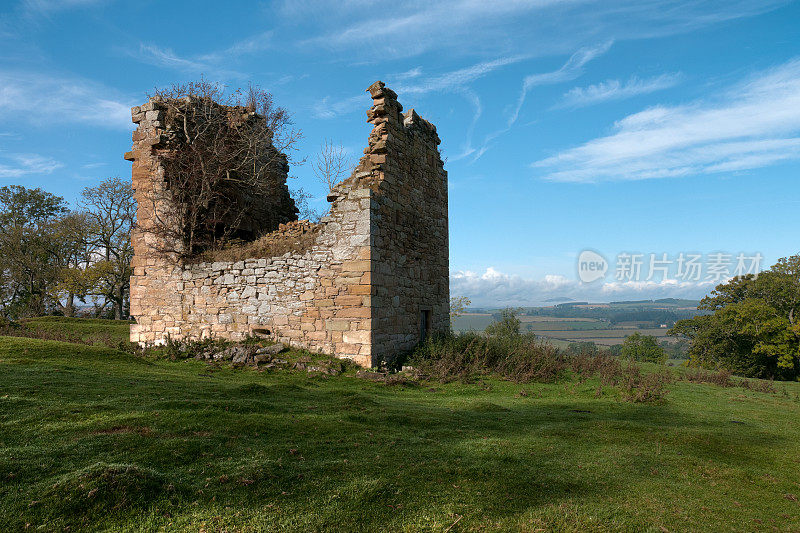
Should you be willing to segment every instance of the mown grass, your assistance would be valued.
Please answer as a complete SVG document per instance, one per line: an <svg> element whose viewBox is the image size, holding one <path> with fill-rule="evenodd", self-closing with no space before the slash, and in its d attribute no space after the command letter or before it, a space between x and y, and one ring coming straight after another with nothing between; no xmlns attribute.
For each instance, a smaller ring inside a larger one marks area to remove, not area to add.
<svg viewBox="0 0 800 533"><path fill-rule="evenodd" d="M800 529L800 385L778 383L779 394L681 381L673 382L664 404L625 403L617 389L599 387L599 381L564 378L550 384L518 384L485 377L473 383L427 383L391 386L362 380L351 375L317 377L301 371L260 372L211 366L203 362L141 359L107 348L25 338L0 337L0 531L69 529L231 531L445 531L513 530L625 531L795 531Z"/></svg>
<svg viewBox="0 0 800 533"><path fill-rule="evenodd" d="M37 336L48 337L52 340L60 340L68 342L77 342L90 344L115 346L129 341L130 335L130 322L118 320L78 318L73 318L53 316L45 316L21 320L20 326Z"/></svg>

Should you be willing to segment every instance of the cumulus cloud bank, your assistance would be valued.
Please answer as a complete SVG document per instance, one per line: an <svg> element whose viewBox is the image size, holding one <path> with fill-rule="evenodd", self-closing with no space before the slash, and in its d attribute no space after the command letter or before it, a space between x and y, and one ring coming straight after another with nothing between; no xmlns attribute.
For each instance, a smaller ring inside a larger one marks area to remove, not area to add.
<svg viewBox="0 0 800 533"><path fill-rule="evenodd" d="M516 275L509 275L490 267L483 273L468 271L451 272L450 281L451 296L468 296L473 306L488 307L550 305L556 300L574 300L596 302L668 298L677 298L698 299L707 294L717 282L694 282L673 280L653 281L611 281L583 284L576 279L570 279L561 275L547 275L540 279L531 279Z"/></svg>

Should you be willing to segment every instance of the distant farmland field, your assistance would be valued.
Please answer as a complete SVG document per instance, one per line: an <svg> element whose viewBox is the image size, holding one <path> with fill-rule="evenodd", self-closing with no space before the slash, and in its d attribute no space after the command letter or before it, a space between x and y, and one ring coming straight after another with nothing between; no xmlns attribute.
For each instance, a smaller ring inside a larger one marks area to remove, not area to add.
<svg viewBox="0 0 800 533"><path fill-rule="evenodd" d="M666 337L667 328L627 329L582 330L551 330L542 334L545 335L560 338L581 340L591 338L608 338L625 337L635 332L638 332L643 335L651 335L657 337Z"/></svg>
<svg viewBox="0 0 800 533"><path fill-rule="evenodd" d="M529 317L521 317L522 327L523 331L543 332L546 331L562 331L567 330L571 331L580 330L604 330L609 328L609 323L597 320L582 320L554 321L522 320L522 318L531 318Z"/></svg>
<svg viewBox="0 0 800 533"><path fill-rule="evenodd" d="M453 330L457 332L466 331L484 331L487 326L493 322L492 314L487 313L466 313L452 319L452 324Z"/></svg>
<svg viewBox="0 0 800 533"><path fill-rule="evenodd" d="M521 331L526 332L532 332L541 338L549 340L558 347L566 347L569 343L582 342L591 342L603 346L611 346L623 343L626 337L637 332L643 335L653 335L661 341L678 342L676 338L667 336L668 328L636 327L636 323L630 322L613 326L605 320L590 318L564 318L548 316L523 316L518 317L521 322ZM488 313L466 313L453 319L452 323L454 331L484 331L493 321L492 315Z"/></svg>
<svg viewBox="0 0 800 533"><path fill-rule="evenodd" d="M651 335L655 337L660 341L674 342L678 342L677 338L666 335L667 328L646 328L638 329L626 328L624 329L586 330L537 331L536 334L543 338L572 342L592 342L598 345L607 346L612 346L618 344L622 344L627 336L637 332L643 335Z"/></svg>
<svg viewBox="0 0 800 533"><path fill-rule="evenodd" d="M566 317L544 316L523 316L518 317L521 322L602 322L601 320L593 318L572 318Z"/></svg>
<svg viewBox="0 0 800 533"><path fill-rule="evenodd" d="M591 330L605 329L609 327L607 322L591 318L565 318L546 316L524 316L517 316L522 324L523 331L574 330ZM490 313L465 313L453 319L452 323L454 331L482 331L494 321Z"/></svg>

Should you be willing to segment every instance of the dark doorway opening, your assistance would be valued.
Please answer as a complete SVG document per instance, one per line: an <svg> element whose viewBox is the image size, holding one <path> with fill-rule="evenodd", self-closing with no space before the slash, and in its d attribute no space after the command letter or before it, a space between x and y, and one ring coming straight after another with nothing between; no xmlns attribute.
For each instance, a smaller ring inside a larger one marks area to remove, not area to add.
<svg viewBox="0 0 800 533"><path fill-rule="evenodd" d="M431 326L431 314L430 310L420 310L420 342L424 342L428 338Z"/></svg>

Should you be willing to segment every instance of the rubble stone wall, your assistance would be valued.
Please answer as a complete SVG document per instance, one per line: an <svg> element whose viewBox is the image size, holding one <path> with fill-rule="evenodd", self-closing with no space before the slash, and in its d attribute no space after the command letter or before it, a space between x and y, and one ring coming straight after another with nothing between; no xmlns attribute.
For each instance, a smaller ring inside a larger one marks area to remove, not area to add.
<svg viewBox="0 0 800 533"><path fill-rule="evenodd" d="M237 261L190 263L161 254L156 236L148 227L161 206L146 199L166 184L163 161L163 127L154 101L133 109L133 121L139 125L134 134L134 148L125 157L133 162L133 182L138 203L138 227L132 239L135 253L131 283L131 313L137 320L131 328L131 341L143 344L164 342L168 337L176 339L213 337L240 340L250 334L267 335L281 342L354 360L364 366L371 366L417 344L425 332L444 331L449 327L447 212L447 179L437 147L439 141L435 127L411 111L404 115L394 93L378 81L368 89L374 102L367 114L373 127L365 153L351 176L330 192L331 210L315 229L313 244L303 251Z"/></svg>
<svg viewBox="0 0 800 533"><path fill-rule="evenodd" d="M393 353L413 348L425 333L443 332L449 330L449 265L447 176L438 148L440 141L435 126L422 118L412 109L405 113L394 92L378 82L369 88L374 104L367 116L374 127L369 140L369 155L376 181L376 193L372 216L374 222L372 236L372 273L376 290L374 298L372 351L384 358L391 358Z"/></svg>

